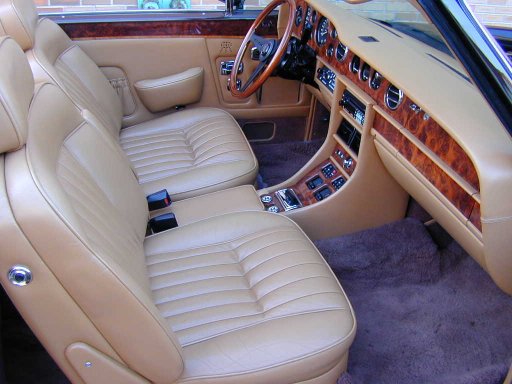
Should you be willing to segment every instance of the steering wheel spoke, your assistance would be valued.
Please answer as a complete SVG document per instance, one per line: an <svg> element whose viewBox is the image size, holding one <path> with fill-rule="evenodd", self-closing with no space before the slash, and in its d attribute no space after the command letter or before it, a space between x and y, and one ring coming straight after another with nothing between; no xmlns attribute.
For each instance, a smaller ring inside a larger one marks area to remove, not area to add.
<svg viewBox="0 0 512 384"><path fill-rule="evenodd" d="M263 38L255 33L250 37L250 40L261 53L267 44L267 39Z"/></svg>
<svg viewBox="0 0 512 384"><path fill-rule="evenodd" d="M259 15L253 23L243 41L235 59L234 68L238 68L250 42L257 48L260 53L259 61L258 65L248 78L247 82L239 88L235 86L230 87L230 91L233 96L239 98L246 98L250 96L260 88L268 77L272 74L279 64L285 52L291 36L295 12L295 0L273 0ZM259 35L255 32L269 14L275 9L282 4L287 4L289 7L289 16L286 28L281 39L266 38ZM237 71L232 71L230 77L230 84L237 84L237 79L238 75Z"/></svg>
<svg viewBox="0 0 512 384"><path fill-rule="evenodd" d="M242 86L240 90L243 92L254 82L263 71L266 67L266 63L264 62L260 62L256 68L251 74L246 83Z"/></svg>

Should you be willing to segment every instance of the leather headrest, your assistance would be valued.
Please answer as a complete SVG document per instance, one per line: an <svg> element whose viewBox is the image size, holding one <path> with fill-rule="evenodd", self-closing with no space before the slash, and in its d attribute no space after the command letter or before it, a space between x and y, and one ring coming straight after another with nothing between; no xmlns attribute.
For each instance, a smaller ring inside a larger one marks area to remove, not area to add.
<svg viewBox="0 0 512 384"><path fill-rule="evenodd" d="M0 32L4 35L9 35L19 44L24 51L33 48L35 36L35 31L38 20L38 14L33 0L0 0Z"/></svg>
<svg viewBox="0 0 512 384"><path fill-rule="evenodd" d="M8 37L0 37L0 153L16 150L20 148L25 144L28 130L28 116L30 104L34 93L34 82L31 70L25 54L12 38Z"/></svg>

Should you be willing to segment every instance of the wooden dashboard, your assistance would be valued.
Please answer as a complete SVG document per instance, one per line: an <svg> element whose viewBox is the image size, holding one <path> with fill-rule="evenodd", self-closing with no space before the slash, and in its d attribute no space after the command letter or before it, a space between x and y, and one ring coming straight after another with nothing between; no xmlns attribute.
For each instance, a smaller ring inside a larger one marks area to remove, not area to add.
<svg viewBox="0 0 512 384"><path fill-rule="evenodd" d="M301 38L306 33L312 34L307 44L314 49L320 61L338 77L344 76L350 80L373 100L375 115L372 125L374 135L380 135L404 157L480 232L482 229L480 211L480 188L478 174L472 161L460 145L433 118L423 111L420 104L415 102L387 80L384 76L365 62L363 58L357 56L345 45L340 40L337 32L329 19L302 0L298 0L293 32L294 37ZM391 87L399 99L393 110L386 102L386 95L389 91ZM360 36L361 39L367 39L371 42L372 36Z"/></svg>

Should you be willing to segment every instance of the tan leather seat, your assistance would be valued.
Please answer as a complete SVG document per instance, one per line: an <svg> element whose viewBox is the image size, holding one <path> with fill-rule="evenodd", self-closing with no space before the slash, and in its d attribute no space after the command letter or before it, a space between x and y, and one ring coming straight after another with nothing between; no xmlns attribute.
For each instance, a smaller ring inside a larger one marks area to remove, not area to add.
<svg viewBox="0 0 512 384"><path fill-rule="evenodd" d="M235 120L227 113L219 109L205 109L199 110L187 110L121 130L120 143L131 162L135 172L146 194L166 188L176 200L240 185L254 183L257 163ZM247 166L253 164L252 169Z"/></svg>
<svg viewBox="0 0 512 384"><path fill-rule="evenodd" d="M130 127L121 131L121 143L146 194L166 188L174 199L178 200L244 184L254 184L258 170L257 161L237 122L227 113L216 109L196 108L187 111L179 112ZM63 89L80 108L89 110L107 130L117 139L121 128L122 120L122 107L118 95L98 67L53 21L44 18L39 21L33 0L0 0L0 33L11 35L27 54L37 81L47 81L56 84Z"/></svg>
<svg viewBox="0 0 512 384"><path fill-rule="evenodd" d="M145 238L148 213L145 197L117 140L96 125L96 120L89 112L79 110L59 88L51 84L38 84L35 93L29 67L22 52L11 38L0 38L0 142L0 164L5 174L0 179L0 237L9 239L0 249L0 281L25 319L71 381L75 383L283 383L334 383L346 366L348 349L355 335L355 319L349 301L325 261L297 225L287 218L265 212L240 212L213 217ZM33 273L33 281L22 287L9 284L6 271L14 264L27 266Z"/></svg>

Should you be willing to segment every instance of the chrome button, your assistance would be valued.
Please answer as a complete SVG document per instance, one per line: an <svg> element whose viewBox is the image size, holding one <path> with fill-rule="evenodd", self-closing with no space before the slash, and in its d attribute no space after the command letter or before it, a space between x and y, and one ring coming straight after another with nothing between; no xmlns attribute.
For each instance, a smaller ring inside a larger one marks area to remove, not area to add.
<svg viewBox="0 0 512 384"><path fill-rule="evenodd" d="M24 286L28 284L32 281L32 273L27 266L20 265L15 265L9 270L8 274L8 278L10 282L14 285L19 286Z"/></svg>
<svg viewBox="0 0 512 384"><path fill-rule="evenodd" d="M271 195L265 195L261 196L261 201L264 203L268 203L272 202L273 199Z"/></svg>

